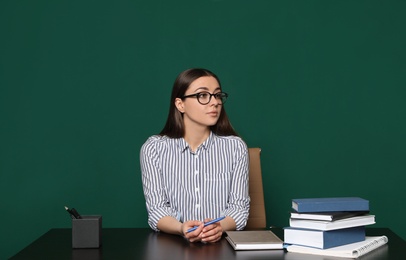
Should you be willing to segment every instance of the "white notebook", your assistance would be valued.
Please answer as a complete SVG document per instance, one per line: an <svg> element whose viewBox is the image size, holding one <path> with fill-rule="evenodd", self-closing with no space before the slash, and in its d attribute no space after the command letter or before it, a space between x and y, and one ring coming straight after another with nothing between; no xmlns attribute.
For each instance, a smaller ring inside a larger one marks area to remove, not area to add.
<svg viewBox="0 0 406 260"><path fill-rule="evenodd" d="M360 226L364 226L368 225L375 224L375 215L366 215L362 216L357 216L349 218L342 219L334 221L322 221L316 220L294 219L290 218L290 227L309 229L323 230L325 231Z"/></svg>
<svg viewBox="0 0 406 260"><path fill-rule="evenodd" d="M290 252L310 254L319 255L339 257L352 258L356 258L368 253L384 245L388 242L388 238L385 236L375 236L373 237L366 237L365 241L350 244L342 246L335 247L328 249L320 249L303 246L291 245L286 247L287 251Z"/></svg>

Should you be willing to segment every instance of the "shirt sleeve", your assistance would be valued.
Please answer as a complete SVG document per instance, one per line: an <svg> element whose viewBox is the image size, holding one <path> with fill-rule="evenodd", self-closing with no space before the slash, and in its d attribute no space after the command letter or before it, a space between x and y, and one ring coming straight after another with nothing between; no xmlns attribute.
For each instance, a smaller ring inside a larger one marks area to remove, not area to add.
<svg viewBox="0 0 406 260"><path fill-rule="evenodd" d="M146 206L148 214L148 224L153 230L158 231L157 224L160 219L165 216L171 216L179 220L179 214L175 210L170 207L162 182L160 162L160 157L157 151L157 144L159 141L157 136L148 139L141 148L140 155L140 164L141 168L143 189L146 202Z"/></svg>
<svg viewBox="0 0 406 260"><path fill-rule="evenodd" d="M234 160L232 168L232 172L231 187L228 200L227 208L225 211L225 215L229 216L235 220L236 226L236 230L242 230L246 225L249 213L250 204L249 189L249 158L248 149L245 143L241 139L238 143L237 149L235 149Z"/></svg>

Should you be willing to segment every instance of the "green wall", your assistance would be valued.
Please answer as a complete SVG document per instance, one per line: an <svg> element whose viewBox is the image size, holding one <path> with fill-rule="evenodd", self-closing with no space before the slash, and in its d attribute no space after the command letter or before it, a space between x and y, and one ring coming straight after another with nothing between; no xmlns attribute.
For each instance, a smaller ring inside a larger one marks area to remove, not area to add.
<svg viewBox="0 0 406 260"><path fill-rule="evenodd" d="M389 227L406 240L406 228L398 218L406 213L401 201L405 201L406 162L406 68L405 1L300 1L237 1L233 0L169 1L54 1L2 0L0 6L0 192L1 207L0 259L11 256L51 228L70 227L70 220L63 206L75 207L81 214L102 214L104 227L147 227L139 164L139 149L147 137L160 131L166 118L172 83L179 72L190 67L204 67L212 70L221 77L224 90L230 94L226 107L234 126L250 147L262 147L262 164L268 225L287 226L292 198L323 196L358 196L369 199L379 227Z"/></svg>

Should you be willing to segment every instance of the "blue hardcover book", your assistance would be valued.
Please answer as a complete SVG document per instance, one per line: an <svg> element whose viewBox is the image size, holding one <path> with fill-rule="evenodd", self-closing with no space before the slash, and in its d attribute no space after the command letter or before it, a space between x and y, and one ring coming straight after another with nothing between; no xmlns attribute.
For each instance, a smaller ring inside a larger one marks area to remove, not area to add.
<svg viewBox="0 0 406 260"><path fill-rule="evenodd" d="M288 227L284 229L284 240L285 244L291 244L312 247L322 249L326 249L334 247L353 243L363 241L365 240L365 227L357 227L327 231L304 229Z"/></svg>
<svg viewBox="0 0 406 260"><path fill-rule="evenodd" d="M292 199L292 207L296 212L301 213L308 212L306 213L315 212L323 212L346 211L369 211L369 201L358 197L337 197L333 198L314 198Z"/></svg>

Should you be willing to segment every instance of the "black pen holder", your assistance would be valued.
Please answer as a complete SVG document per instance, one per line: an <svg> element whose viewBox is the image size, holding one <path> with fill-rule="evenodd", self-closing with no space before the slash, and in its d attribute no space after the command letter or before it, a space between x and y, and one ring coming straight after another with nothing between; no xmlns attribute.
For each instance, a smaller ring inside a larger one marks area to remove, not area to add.
<svg viewBox="0 0 406 260"><path fill-rule="evenodd" d="M101 246L102 230L102 216L98 215L90 216L86 216L86 215L79 219L72 219L72 248L98 248Z"/></svg>

